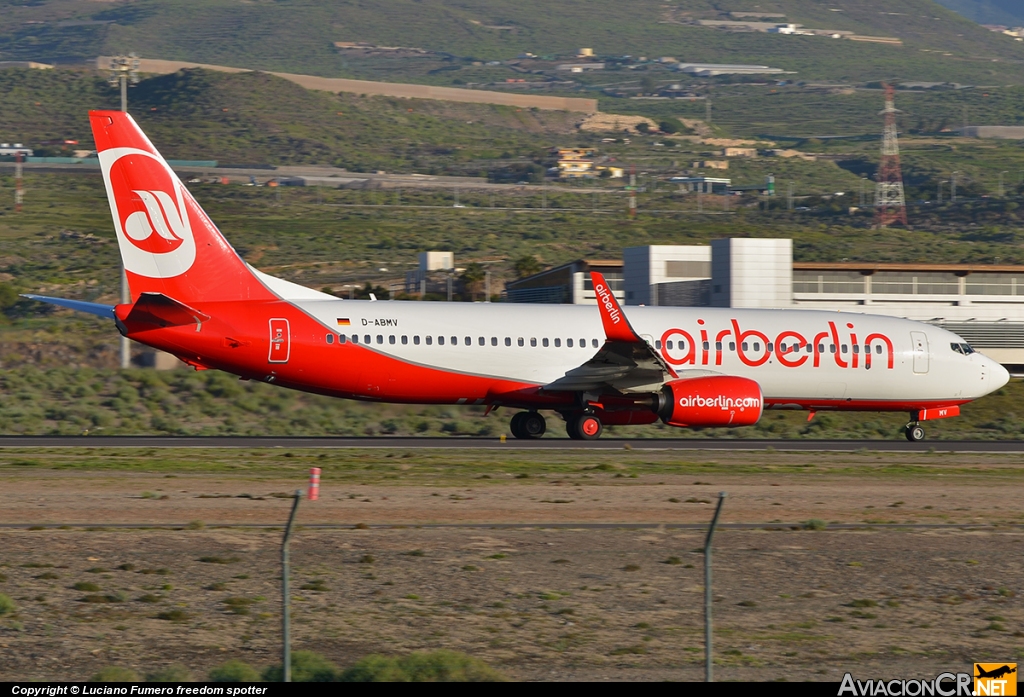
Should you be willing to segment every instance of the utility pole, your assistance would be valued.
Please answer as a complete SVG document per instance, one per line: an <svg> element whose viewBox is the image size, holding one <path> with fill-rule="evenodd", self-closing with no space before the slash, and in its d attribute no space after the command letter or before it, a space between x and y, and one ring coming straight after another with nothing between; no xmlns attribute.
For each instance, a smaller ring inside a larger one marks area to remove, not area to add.
<svg viewBox="0 0 1024 697"><path fill-rule="evenodd" d="M127 114L127 89L129 81L133 86L139 82L139 58L134 52L127 55L120 55L111 58L109 82L112 86L119 83L121 100L121 111ZM122 336L120 340L120 369L129 369L131 364L131 348L129 338ZM122 264L121 277L120 300L121 304L131 304L131 297L126 272Z"/></svg>
<svg viewBox="0 0 1024 697"><path fill-rule="evenodd" d="M1008 173L1008 171L1003 171L999 173L999 187L998 189L1000 199L1005 195L1003 175Z"/></svg>
<svg viewBox="0 0 1024 697"><path fill-rule="evenodd" d="M626 190L629 192L628 203L628 211L631 219L635 219L636 215L636 182L635 165L631 165L630 183Z"/></svg>
<svg viewBox="0 0 1024 697"><path fill-rule="evenodd" d="M940 180L938 184L937 201L940 205L942 202L942 197L943 185L949 182L949 180Z"/></svg>
<svg viewBox="0 0 1024 697"><path fill-rule="evenodd" d="M710 96L706 96L706 122L709 127L712 123L712 102Z"/></svg>
<svg viewBox="0 0 1024 697"><path fill-rule="evenodd" d="M788 184L788 210L792 211L794 207L794 185L791 179Z"/></svg>
<svg viewBox="0 0 1024 697"><path fill-rule="evenodd" d="M956 202L956 189L957 177L958 171L953 171L951 178L951 202L954 203Z"/></svg>
<svg viewBox="0 0 1024 697"><path fill-rule="evenodd" d="M491 300L491 283L490 285L491 276L490 271L486 269L485 274L485 302L490 304Z"/></svg>
<svg viewBox="0 0 1024 697"><path fill-rule="evenodd" d="M719 493L719 500L713 518L709 527L704 549L705 593L705 682L713 682L712 658L713 654L712 639L712 605L713 601L712 586L712 538L727 494L723 491Z"/></svg>
<svg viewBox="0 0 1024 697"><path fill-rule="evenodd" d="M23 153L19 150L15 156L16 167L15 178L15 212L19 213L22 211L23 195L22 168L22 163Z"/></svg>

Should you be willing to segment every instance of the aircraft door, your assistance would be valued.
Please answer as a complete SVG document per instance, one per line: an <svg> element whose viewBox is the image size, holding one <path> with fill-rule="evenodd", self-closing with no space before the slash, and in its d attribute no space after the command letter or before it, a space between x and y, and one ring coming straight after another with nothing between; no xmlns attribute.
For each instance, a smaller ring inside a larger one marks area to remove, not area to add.
<svg viewBox="0 0 1024 697"><path fill-rule="evenodd" d="M917 374L924 374L928 372L929 368L929 354L928 341L925 333L921 332L911 332L913 359L913 371Z"/></svg>
<svg viewBox="0 0 1024 697"><path fill-rule="evenodd" d="M270 344L268 362L273 363L287 363L290 356L290 330L289 321L284 318L273 318L269 320Z"/></svg>

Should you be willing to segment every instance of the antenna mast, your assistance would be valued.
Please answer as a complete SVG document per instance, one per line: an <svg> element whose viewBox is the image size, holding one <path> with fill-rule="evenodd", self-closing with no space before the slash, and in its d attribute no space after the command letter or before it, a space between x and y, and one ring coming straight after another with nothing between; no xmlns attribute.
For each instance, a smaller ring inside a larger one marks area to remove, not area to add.
<svg viewBox="0 0 1024 697"><path fill-rule="evenodd" d="M885 124L883 136L882 156L878 173L876 189L876 227L885 227L900 221L904 226L908 226L903 182L900 162L896 114L900 112L894 107L894 89L892 85L884 84L886 103L885 109L880 114L885 116Z"/></svg>

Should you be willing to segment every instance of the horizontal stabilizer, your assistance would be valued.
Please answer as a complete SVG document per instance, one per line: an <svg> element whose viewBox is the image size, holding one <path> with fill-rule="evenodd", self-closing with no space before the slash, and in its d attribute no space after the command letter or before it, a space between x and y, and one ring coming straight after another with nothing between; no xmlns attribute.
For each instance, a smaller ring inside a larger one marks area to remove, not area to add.
<svg viewBox="0 0 1024 697"><path fill-rule="evenodd" d="M209 320L210 316L160 293L143 292L123 321L129 325L153 325L159 327L179 326L193 324L199 324Z"/></svg>
<svg viewBox="0 0 1024 697"><path fill-rule="evenodd" d="M75 300L49 297L31 294L22 294L21 297L47 303L74 310L87 313L106 318L114 319L114 306Z"/></svg>

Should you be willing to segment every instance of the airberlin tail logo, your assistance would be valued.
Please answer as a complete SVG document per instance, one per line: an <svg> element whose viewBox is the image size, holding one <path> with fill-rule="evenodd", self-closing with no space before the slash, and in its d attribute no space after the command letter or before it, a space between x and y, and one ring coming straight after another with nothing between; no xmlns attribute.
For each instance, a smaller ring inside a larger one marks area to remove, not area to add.
<svg viewBox="0 0 1024 697"><path fill-rule="evenodd" d="M133 190L132 193L136 195L145 206L146 211L136 211L128 215L124 222L124 232L139 248L155 253L167 253L180 247L186 233L184 219L170 195L164 191ZM163 241L155 245L151 243L154 234Z"/></svg>
<svg viewBox="0 0 1024 697"><path fill-rule="evenodd" d="M196 247L182 185L159 156L136 148L111 148L100 153L99 157L125 268L136 274L153 278L171 278L185 273L195 261Z"/></svg>
<svg viewBox="0 0 1024 697"><path fill-rule="evenodd" d="M610 290L603 284L596 284L595 291L600 303L604 306L613 324L618 324L621 319L621 314L614 301L614 298Z"/></svg>

